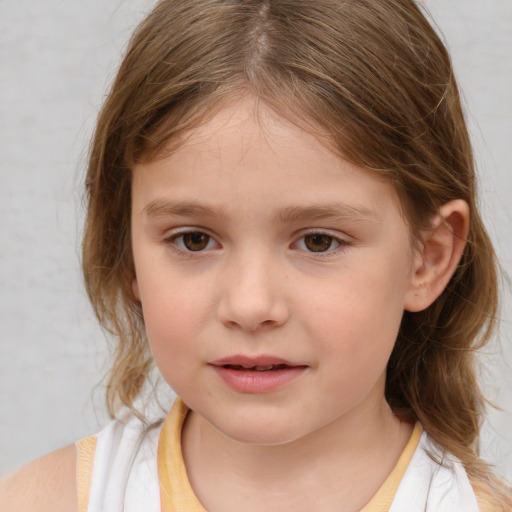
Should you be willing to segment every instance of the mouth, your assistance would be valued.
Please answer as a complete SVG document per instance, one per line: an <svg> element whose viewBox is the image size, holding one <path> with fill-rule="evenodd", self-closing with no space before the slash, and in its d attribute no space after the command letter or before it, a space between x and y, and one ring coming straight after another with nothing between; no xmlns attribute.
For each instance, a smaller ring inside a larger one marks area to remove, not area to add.
<svg viewBox="0 0 512 512"><path fill-rule="evenodd" d="M245 371L264 372L268 372L281 370L286 368L290 368L291 366L284 364L257 365L249 366L237 364L226 364L221 366L222 368L231 369L237 371Z"/></svg>
<svg viewBox="0 0 512 512"><path fill-rule="evenodd" d="M272 392L300 378L303 374L307 373L308 365L288 361L272 356L268 356L248 357L239 355L217 360L210 364L222 381L235 391L243 393L267 393Z"/></svg>
<svg viewBox="0 0 512 512"><path fill-rule="evenodd" d="M308 366L299 362L294 362L270 355L249 356L241 355L234 355L211 362L210 364L217 367L238 371L244 371L265 372L282 370L288 368L304 367Z"/></svg>

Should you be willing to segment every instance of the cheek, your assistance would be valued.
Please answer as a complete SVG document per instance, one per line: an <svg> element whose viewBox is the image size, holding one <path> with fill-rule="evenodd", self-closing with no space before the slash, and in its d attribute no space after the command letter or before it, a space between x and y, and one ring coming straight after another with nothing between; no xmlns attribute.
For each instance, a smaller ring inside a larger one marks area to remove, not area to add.
<svg viewBox="0 0 512 512"><path fill-rule="evenodd" d="M197 337L193 331L197 326L197 322L194 322L194 316L184 301L176 300L173 296L172 300L159 302L155 307L145 307L144 316L148 344L155 363L166 382L175 390L179 389L179 383L185 378L190 379L190 373L194 361L192 357L197 357L198 352L197 343Z"/></svg>
<svg viewBox="0 0 512 512"><path fill-rule="evenodd" d="M371 366L381 366L386 363L396 340L403 313L403 301L405 281L395 274L384 271L363 272L353 269L344 279L330 284L322 293L309 293L306 301L311 306L309 315L307 310L303 310L303 316L309 316L311 335L319 340L323 340L323 347L328 357L345 366L348 360L359 366L365 364Z"/></svg>
<svg viewBox="0 0 512 512"><path fill-rule="evenodd" d="M201 308L197 300L191 300L190 290L181 286L176 280L150 279L139 279L139 286L141 293L141 302L146 332L149 344L156 360L166 353L172 354L180 351L183 347L183 340L193 343L192 331L199 328L201 321L200 314Z"/></svg>

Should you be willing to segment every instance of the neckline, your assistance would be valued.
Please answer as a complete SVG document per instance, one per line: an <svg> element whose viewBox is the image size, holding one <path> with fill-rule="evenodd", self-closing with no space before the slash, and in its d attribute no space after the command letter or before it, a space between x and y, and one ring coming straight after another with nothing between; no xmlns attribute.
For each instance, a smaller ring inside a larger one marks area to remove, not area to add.
<svg viewBox="0 0 512 512"><path fill-rule="evenodd" d="M190 410L178 396L162 427L159 440L157 457L161 507L161 512L169 512L177 510L191 512L208 512L201 504L195 494L190 483L185 466L181 446L181 436L183 424ZM420 423L416 423L410 438L393 469L367 505L360 512L386 512L390 507L404 474L419 443L423 430Z"/></svg>

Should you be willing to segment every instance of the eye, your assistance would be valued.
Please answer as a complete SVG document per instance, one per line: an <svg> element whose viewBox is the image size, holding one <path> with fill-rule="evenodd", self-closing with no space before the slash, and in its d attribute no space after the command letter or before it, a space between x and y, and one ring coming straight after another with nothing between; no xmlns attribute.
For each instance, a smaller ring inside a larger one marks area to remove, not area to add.
<svg viewBox="0 0 512 512"><path fill-rule="evenodd" d="M191 231L178 234L171 237L169 241L175 244L180 249L189 252L198 252L215 247L218 244L208 235L199 231Z"/></svg>
<svg viewBox="0 0 512 512"><path fill-rule="evenodd" d="M321 253L330 252L340 247L343 243L342 241L330 235L323 233L311 233L300 238L295 244L297 249L315 253Z"/></svg>

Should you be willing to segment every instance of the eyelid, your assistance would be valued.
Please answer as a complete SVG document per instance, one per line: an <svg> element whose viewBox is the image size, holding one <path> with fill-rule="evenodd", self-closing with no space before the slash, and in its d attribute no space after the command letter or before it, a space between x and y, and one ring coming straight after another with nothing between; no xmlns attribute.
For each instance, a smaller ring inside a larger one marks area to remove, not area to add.
<svg viewBox="0 0 512 512"><path fill-rule="evenodd" d="M337 230L326 228L307 228L303 229L295 233L295 238L298 239L308 235L316 235L316 234L329 236L344 243L349 243L353 238L348 234Z"/></svg>
<svg viewBox="0 0 512 512"><path fill-rule="evenodd" d="M217 238L209 229L202 227L194 225L186 226L182 226L171 228L166 230L163 236L164 239L170 239L177 236L189 233L203 233L213 238Z"/></svg>

